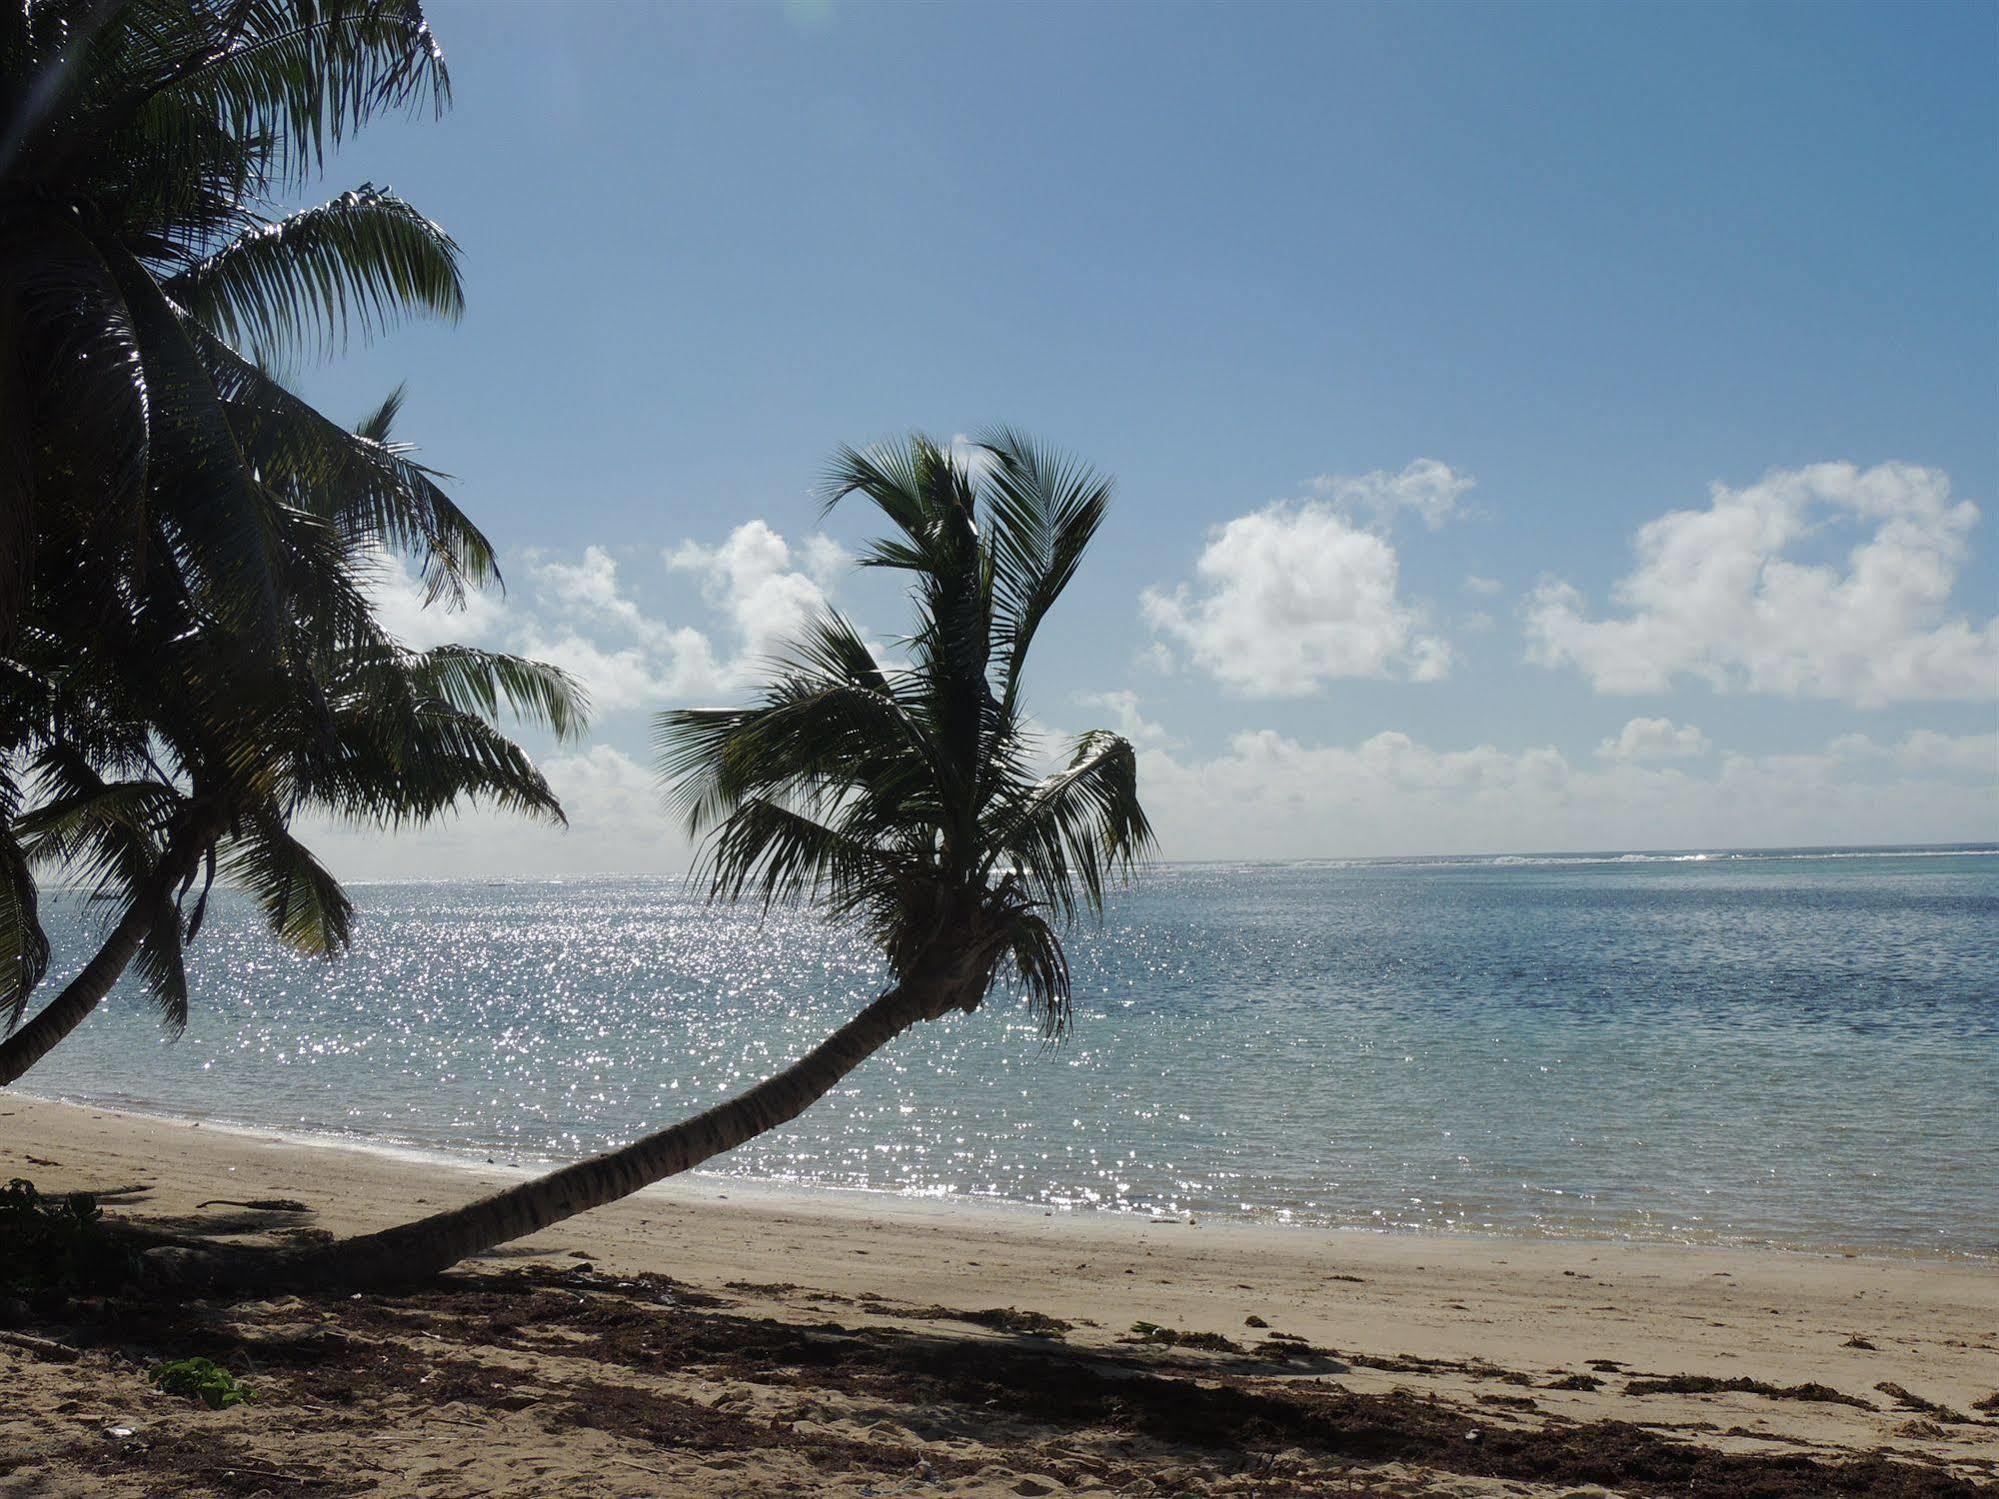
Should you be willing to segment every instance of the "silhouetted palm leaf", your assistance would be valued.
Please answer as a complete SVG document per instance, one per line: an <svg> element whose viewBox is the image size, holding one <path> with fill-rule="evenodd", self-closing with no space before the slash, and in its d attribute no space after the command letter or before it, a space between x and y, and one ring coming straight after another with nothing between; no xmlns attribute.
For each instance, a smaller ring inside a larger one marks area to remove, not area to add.
<svg viewBox="0 0 1999 1499"><path fill-rule="evenodd" d="M372 333L417 310L454 319L464 308L456 245L448 234L395 194L366 185L319 206L301 210L279 221L253 221L235 240L165 281L165 292L224 341L267 349L334 346L352 326Z"/></svg>

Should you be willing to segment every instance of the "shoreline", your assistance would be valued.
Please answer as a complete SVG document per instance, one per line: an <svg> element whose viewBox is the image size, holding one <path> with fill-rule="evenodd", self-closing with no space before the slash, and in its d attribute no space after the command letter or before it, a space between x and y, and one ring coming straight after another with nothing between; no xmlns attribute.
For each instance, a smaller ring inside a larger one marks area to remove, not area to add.
<svg viewBox="0 0 1999 1499"><path fill-rule="evenodd" d="M21 1403L0 1417L0 1442L97 1492L154 1493L105 1482L106 1423L152 1431L210 1422L233 1457L276 1472L308 1459L330 1474L356 1458L399 1465L370 1492L411 1496L541 1490L545 1473L579 1493L1029 1493L1087 1445L1072 1431L1037 1437L1047 1412L981 1416L985 1393L948 1421L918 1388L891 1409L879 1380L915 1378L906 1365L973 1371L997 1359L1063 1360L1064 1378L1147 1375L1198 1401L1217 1388L1250 1400L1350 1400L1404 1425L1445 1418L1572 1452L1578 1424L1621 1441L1694 1445L1716 1462L1889 1463L1971 1484L1999 1480L1999 1367L1999 1267L1973 1262L1711 1246L1304 1230L769 1187L713 1177L669 1182L468 1262L434 1291L396 1298L281 1299L228 1314L267 1328L231 1354L274 1392L246 1414L190 1410L144 1385L145 1361L197 1351L185 1331L133 1348L43 1363L0 1340L0 1372ZM300 1233L353 1234L413 1219L515 1178L498 1165L430 1161L0 1093L0 1179L26 1175L45 1191L109 1190L108 1212L194 1235L267 1243ZM774 1476L799 1457L770 1448L769 1425L740 1428L725 1472L677 1442L552 1430L609 1397L545 1396L492 1408L520 1384L548 1390L627 1388L643 1413L669 1394L701 1412L767 1411L792 1441L879 1443L888 1421L899 1457L969 1474L963 1482L883 1490L880 1472L832 1475L827 1447L788 1491ZM644 1350L680 1334L662 1324L613 1362L581 1368L568 1320L528 1344L489 1319L517 1301L566 1320L597 1295L641 1297L654 1317L709 1319L714 1362L661 1364ZM414 1349L409 1387L380 1393L399 1413L334 1429L309 1369L287 1376L271 1361L306 1317L327 1353L351 1347L357 1379L380 1366L384 1347ZM1226 1453L1146 1448L1113 1420L1103 1450L1128 1465L1141 1447L1177 1494L1263 1493L1214 1476ZM1436 1485L1427 1469L1358 1493L1464 1496L1627 1492L1485 1480L1457 1465ZM739 1350L804 1339L820 1351L760 1373ZM1300 1473L1354 1460L1316 1425ZM366 1342L326 1342L348 1305L372 1319ZM619 1489L614 1473L637 1462L669 1482ZM1273 1336L1319 1351L1305 1364L1272 1359ZM1164 1348L1133 1333L1148 1326L1201 1340ZM479 1465L461 1474L468 1424L481 1426ZM305 1210L272 1214L241 1203L292 1198ZM1054 1340L1019 1333L1019 1318L1063 1328ZM1770 1494L1832 1493L1812 1476ZM457 1370L449 1396L427 1382L431 1368ZM485 1384L458 1377L475 1364L498 1371ZM1955 1414L1933 1420L1904 1395Z"/></svg>
<svg viewBox="0 0 1999 1499"><path fill-rule="evenodd" d="M870 1211L891 1213L908 1208L967 1213L1048 1217L1072 1223L1194 1224L1219 1236L1320 1234L1420 1244L1474 1241L1496 1246L1544 1244L1668 1249L1901 1263L1982 1266L1999 1272L1999 1253L1911 1244L1889 1248L1840 1242L1790 1243L1716 1237L1700 1239L1526 1227L1437 1230L1281 1215L1293 1210L1269 1209L1263 1213L1162 1213L1085 1205L1041 1203L1004 1197L778 1180L696 1168L681 1179L684 1192L725 1189L743 1199L763 1198L766 1206L810 1212L816 1204L855 1203ZM499 1160L478 1145L459 1148L416 1144L361 1134L254 1124L226 1118L195 1118L161 1109L0 1089L0 1117L10 1098L178 1129L204 1128L214 1133L315 1151L342 1152L475 1177L490 1172L511 1181L525 1180L581 1158L514 1156Z"/></svg>

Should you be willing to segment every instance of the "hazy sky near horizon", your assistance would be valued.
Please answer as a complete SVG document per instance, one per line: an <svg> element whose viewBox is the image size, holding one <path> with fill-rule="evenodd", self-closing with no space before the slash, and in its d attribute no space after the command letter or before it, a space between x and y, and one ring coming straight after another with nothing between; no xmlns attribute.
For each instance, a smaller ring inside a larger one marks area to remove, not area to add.
<svg viewBox="0 0 1999 1499"><path fill-rule="evenodd" d="M327 835L334 867L353 876L680 870L688 847L659 810L649 770L653 710L738 698L761 656L824 600L888 638L904 623L899 600L847 566L865 515L820 516L812 489L833 447L921 429L949 438L1004 420L1072 449L1120 479L1116 511L1037 653L1033 704L1052 731L1121 726L1137 740L1165 856L1197 859L1999 838L1999 277L1999 11L1988 5L1277 5L431 4L457 95L446 118L376 124L333 160L324 187L393 184L463 243L469 311L455 327L410 326L298 377L331 413L352 417L407 380L403 429L500 545L510 589L447 618L391 600L412 637L526 650L577 670L599 705L586 743L536 747L573 817L565 834L477 815L423 836Z"/></svg>

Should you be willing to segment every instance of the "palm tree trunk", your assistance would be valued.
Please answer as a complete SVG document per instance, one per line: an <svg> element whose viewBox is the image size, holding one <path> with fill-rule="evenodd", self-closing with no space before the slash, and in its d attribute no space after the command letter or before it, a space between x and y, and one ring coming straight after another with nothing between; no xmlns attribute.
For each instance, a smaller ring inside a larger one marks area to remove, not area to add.
<svg viewBox="0 0 1999 1499"><path fill-rule="evenodd" d="M0 1043L0 1087L14 1083L67 1037L103 1000L140 950L160 902L167 899L197 868L207 841L207 824L199 828L188 827L170 841L159 863L97 953L48 1005Z"/></svg>
<svg viewBox="0 0 1999 1499"><path fill-rule="evenodd" d="M519 1238L690 1169L798 1116L875 1052L919 1020L941 1011L910 983L889 990L793 1065L744 1093L683 1122L615 1149L457 1208L387 1230L296 1253L262 1265L246 1261L187 1264L179 1273L265 1283L360 1286L406 1284L431 1277L465 1258Z"/></svg>

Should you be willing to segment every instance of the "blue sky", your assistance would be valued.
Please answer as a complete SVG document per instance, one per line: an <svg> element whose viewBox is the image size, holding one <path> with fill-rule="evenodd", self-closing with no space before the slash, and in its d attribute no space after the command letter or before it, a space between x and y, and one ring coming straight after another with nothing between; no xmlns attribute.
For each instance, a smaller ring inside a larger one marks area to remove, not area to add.
<svg viewBox="0 0 1999 1499"><path fill-rule="evenodd" d="M920 6L916 5L432 5L457 92L449 116L373 126L334 161L326 185L392 184L453 231L466 249L468 314L457 326L405 328L301 379L326 407L352 414L407 379L404 427L502 547L510 593L432 631L543 652L585 671L607 706L590 744L549 750L577 824L560 839L477 817L424 844L337 840L350 873L439 872L467 855L577 870L682 867L686 850L648 807L646 710L740 692L749 658L820 594L889 634L895 601L838 566L862 518L819 519L809 491L833 446L921 428L946 437L1007 420L1074 449L1119 477L1120 504L1040 655L1035 701L1051 728L1122 722L1140 738L1169 856L1249 857L1999 837L1996 406L1999 389L1999 12L1988 6Z"/></svg>

